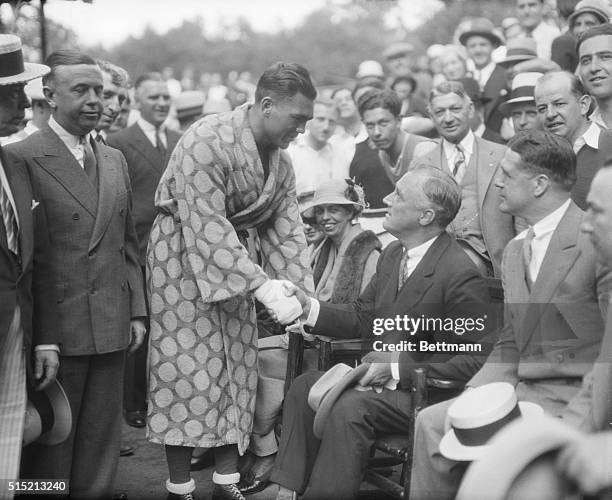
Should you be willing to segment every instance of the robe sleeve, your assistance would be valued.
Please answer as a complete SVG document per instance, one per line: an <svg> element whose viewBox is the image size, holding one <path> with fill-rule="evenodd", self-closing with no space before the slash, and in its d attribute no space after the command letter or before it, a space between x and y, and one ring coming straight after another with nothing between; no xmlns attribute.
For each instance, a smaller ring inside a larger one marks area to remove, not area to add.
<svg viewBox="0 0 612 500"><path fill-rule="evenodd" d="M277 208L268 220L257 229L261 245L263 266L268 276L278 279L286 279L300 288L309 295L314 295L314 285L310 263L310 257L299 212L296 194L295 181L295 175L288 156L281 152L281 159L279 188L284 194Z"/></svg>
<svg viewBox="0 0 612 500"><path fill-rule="evenodd" d="M190 268L203 301L208 302L223 301L255 290L268 279L263 269L251 260L245 247L241 244L235 231L226 214L227 178L232 168L232 156L230 151L223 148L212 127L205 131L203 126L187 131L173 153L156 195L156 207L171 207L174 229L181 234L181 257L183 265ZM154 251L158 251L159 241Z"/></svg>

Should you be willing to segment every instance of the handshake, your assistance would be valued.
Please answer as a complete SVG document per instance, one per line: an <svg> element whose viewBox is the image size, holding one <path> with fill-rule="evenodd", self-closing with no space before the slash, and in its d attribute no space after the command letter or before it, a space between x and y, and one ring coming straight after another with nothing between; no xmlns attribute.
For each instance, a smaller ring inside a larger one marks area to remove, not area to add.
<svg viewBox="0 0 612 500"><path fill-rule="evenodd" d="M261 302L275 320L284 325L291 323L302 315L304 311L303 306L308 300L305 294L292 283L285 280L268 280L254 292L255 298Z"/></svg>

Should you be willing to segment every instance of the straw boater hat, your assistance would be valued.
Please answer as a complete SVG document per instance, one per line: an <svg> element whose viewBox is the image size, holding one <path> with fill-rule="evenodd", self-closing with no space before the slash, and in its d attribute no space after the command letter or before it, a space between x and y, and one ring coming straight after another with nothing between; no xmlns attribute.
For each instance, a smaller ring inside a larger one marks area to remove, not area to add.
<svg viewBox="0 0 612 500"><path fill-rule="evenodd" d="M356 74L356 78L361 79L367 77L371 77L384 78L384 72L382 66L378 61L372 60L367 60L360 63Z"/></svg>
<svg viewBox="0 0 612 500"><path fill-rule="evenodd" d="M507 68L521 62L537 58L537 47L535 39L526 37L521 37L517 38L513 38L508 41L506 47L506 58L498 63L500 66Z"/></svg>
<svg viewBox="0 0 612 500"><path fill-rule="evenodd" d="M590 13L599 19L602 24L610 21L610 8L608 4L605 0L582 0L577 3L573 13L568 17L568 24L571 30L573 28L576 18L582 14L586 13Z"/></svg>
<svg viewBox="0 0 612 500"><path fill-rule="evenodd" d="M535 102L534 93L535 86L540 77L543 76L543 73L535 72L518 73L513 79L509 98L499 106L500 111L506 116L509 116L511 112L511 106L516 103Z"/></svg>
<svg viewBox="0 0 612 500"><path fill-rule="evenodd" d="M31 391L28 395L24 425L23 438L23 446L27 445L33 442L49 445L58 444L66 440L70 433L72 426L72 417L70 405L63 389L58 381L54 380L43 391Z"/></svg>
<svg viewBox="0 0 612 500"><path fill-rule="evenodd" d="M21 41L19 37L9 34L0 34L0 86L9 85L26 82L45 75L50 72L50 68L46 65L24 62Z"/></svg>
<svg viewBox="0 0 612 500"><path fill-rule="evenodd" d="M308 218L313 217L315 207L321 205L333 204L340 205L351 205L361 212L365 207L365 203L363 189L349 180L335 179L321 184L316 190L308 208L301 211L302 215ZM358 201L354 201L348 198L348 191L352 188L357 193Z"/></svg>
<svg viewBox="0 0 612 500"><path fill-rule="evenodd" d="M452 460L461 461L472 461L480 457L487 449L492 436L511 421L521 417L527 418L544 413L542 409L538 404L518 401L514 388L511 384L504 382L487 384L465 392L450 405L447 414L450 428L441 440L439 448L442 455Z"/></svg>
<svg viewBox="0 0 612 500"><path fill-rule="evenodd" d="M566 446L581 439L582 434L559 419L543 415L526 420L519 420L511 423L493 438L487 451L468 468L458 492L457 500L471 500L477 498L485 498L489 500L504 500L518 477L534 466L534 461L546 454L557 451ZM529 498L560 498L551 493L552 488L563 482L554 466L547 469L538 468L539 477L530 478Z"/></svg>
<svg viewBox="0 0 612 500"><path fill-rule="evenodd" d="M465 31L459 36L459 40L462 45L466 45L468 39L473 36L480 36L488 39L496 47L500 46L503 42L501 36L497 33L493 24L488 18L477 18L472 21L469 29Z"/></svg>

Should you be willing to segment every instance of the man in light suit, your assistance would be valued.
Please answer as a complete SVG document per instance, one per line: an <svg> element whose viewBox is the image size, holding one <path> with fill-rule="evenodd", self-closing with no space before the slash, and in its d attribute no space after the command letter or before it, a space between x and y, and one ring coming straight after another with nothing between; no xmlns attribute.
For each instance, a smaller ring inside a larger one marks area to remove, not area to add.
<svg viewBox="0 0 612 500"><path fill-rule="evenodd" d="M430 92L429 107L430 114L442 139L439 145L427 154L415 159L415 162L430 164L452 174L462 188L462 204L459 213L449 227L449 231L454 234L484 275L500 276L500 267L503 250L508 241L514 236L514 225L512 216L499 211L499 193L494 186L494 178L506 147L476 137L470 129L470 122L474 113L474 106L461 82L444 82Z"/></svg>
<svg viewBox="0 0 612 500"><path fill-rule="evenodd" d="M170 110L170 96L167 85L159 73L148 73L135 80L135 95L136 105L140 112L140 117L136 123L108 137L108 144L122 152L127 162L134 202L133 216L138 239L139 263L145 276L146 252L150 231L156 215L154 204L154 196L160 179L166 167L169 156L180 138L180 134L162 126ZM125 391L124 398L126 421L134 427L144 427L146 412L146 370L148 337L145 337L142 348L138 349L133 357L128 358L126 365Z"/></svg>
<svg viewBox="0 0 612 500"><path fill-rule="evenodd" d="M145 329L142 319L146 314L140 268L138 264L137 241L131 214L131 191L125 161L120 152L96 142L88 135L99 120L102 109L102 76L93 59L79 52L65 50L52 53L47 60L52 72L43 80L45 95L53 110L49 125L28 138L7 148L7 159L14 168L29 173L40 217L47 225L35 224L34 281L34 301L41 299L38 287L50 281L52 288L51 295L55 301L61 365L58 377L65 389L73 411L73 426L70 436L64 443L53 446L36 445L30 447L24 461L24 476L51 479L69 479L71 497L106 498L111 496L118 461L121 424L123 371L126 348L136 349L143 340ZM49 318L41 315L35 327L44 328Z"/></svg>
<svg viewBox="0 0 612 500"><path fill-rule="evenodd" d="M36 381L39 389L44 388L55 376L58 365L58 357L56 349L56 333L52 322L32 336L32 324L34 315L43 314L43 308L50 308L46 315L54 309L53 301L47 299L34 303L32 296L32 281L34 237L33 224L34 202L30 182L25 172L14 168L7 160L0 148L0 398L0 478L7 480L18 480L26 401L26 372L31 375L30 382ZM0 64L3 69L0 79L0 136L5 137L15 133L24 117L24 110L30 106L24 87L25 83L47 73L50 69L44 65L24 63L20 39L14 35L0 34ZM32 344L35 345L33 374L30 357ZM8 489L1 494L3 498L12 498L12 493Z"/></svg>
<svg viewBox="0 0 612 500"><path fill-rule="evenodd" d="M460 189L449 175L431 166L417 166L399 180L393 193L384 198L389 208L384 227L400 240L392 243L380 255L376 273L358 300L351 304L329 304L307 298L301 291L295 290L304 310L305 324L314 326L311 332L345 338L360 336L364 338L382 334L376 327L376 320L407 316L414 318L467 318L490 313L488 292L478 271L453 238L444 230L460 206ZM296 379L285 399L281 441L271 479L282 487L278 498L289 497L289 490L299 491L305 499L335 498L340 499L353 498L357 494L369 452L377 433L402 432L411 416L410 373L415 366L426 367L431 376L463 381L470 378L483 361L469 355L453 357L450 353L414 352L391 353L372 351L362 360L371 364L360 384L365 387L374 386L385 390L360 392L351 388L336 402L319 441L313 434L314 413L306 401L310 388L322 372L310 372ZM458 342L461 338L451 334L421 330L410 333L396 327L376 338L388 343L410 340ZM393 390L398 380L404 390Z"/></svg>
<svg viewBox="0 0 612 500"><path fill-rule="evenodd" d="M468 388L494 382L508 382L515 386L519 400L531 401L541 405L547 413L565 418L571 422L579 422L588 410L588 405L578 396L582 378L589 370L599 351L612 281L612 274L598 263L593 246L580 229L584 214L569 198L575 178L576 157L568 141L549 132L530 131L513 138L504 156L496 182L501 198L501 210L524 218L530 227L510 242L504 252L502 270L505 298L505 318L498 342L484 365L468 384ZM454 498L463 469L459 463L448 460L439 453L438 446L443 435L446 412L451 401L425 408L417 417L410 498L417 500Z"/></svg>

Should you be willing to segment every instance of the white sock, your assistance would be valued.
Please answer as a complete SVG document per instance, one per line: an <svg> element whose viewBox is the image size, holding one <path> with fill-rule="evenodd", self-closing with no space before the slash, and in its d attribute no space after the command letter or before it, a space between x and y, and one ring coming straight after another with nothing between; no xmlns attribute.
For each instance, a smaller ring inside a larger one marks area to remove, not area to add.
<svg viewBox="0 0 612 500"><path fill-rule="evenodd" d="M194 478L185 483L180 483L176 484L171 482L169 478L166 481L166 487L168 492L179 495L184 495L193 492L195 489L195 483Z"/></svg>
<svg viewBox="0 0 612 500"><path fill-rule="evenodd" d="M220 474L214 471L212 478L213 483L220 485L224 485L235 484L240 481L240 474L239 472L228 474Z"/></svg>

